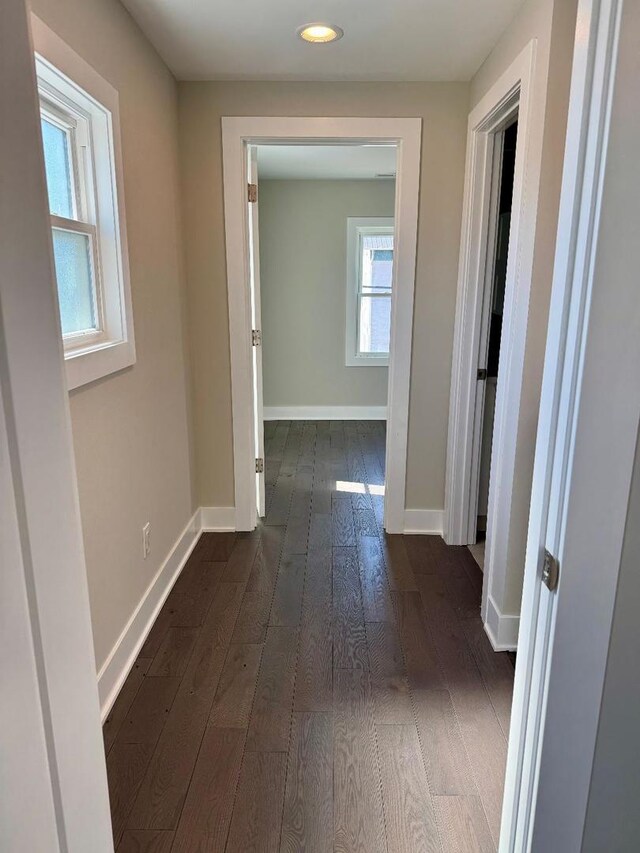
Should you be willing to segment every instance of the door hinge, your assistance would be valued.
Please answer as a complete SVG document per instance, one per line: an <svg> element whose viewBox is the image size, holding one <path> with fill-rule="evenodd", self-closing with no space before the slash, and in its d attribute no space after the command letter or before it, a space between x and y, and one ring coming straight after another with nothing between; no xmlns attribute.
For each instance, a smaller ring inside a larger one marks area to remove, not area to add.
<svg viewBox="0 0 640 853"><path fill-rule="evenodd" d="M251 338L252 346L260 346L262 343L261 330L252 330Z"/></svg>
<svg viewBox="0 0 640 853"><path fill-rule="evenodd" d="M259 474L264 472L264 459L262 458L256 458L255 461L255 471Z"/></svg>
<svg viewBox="0 0 640 853"><path fill-rule="evenodd" d="M547 549L545 549L542 573L542 581L547 586L550 591L554 591L557 587L559 578L560 565L558 559L551 554Z"/></svg>
<svg viewBox="0 0 640 853"><path fill-rule="evenodd" d="M248 186L248 203L256 203L258 196L258 188L257 184L249 183Z"/></svg>
<svg viewBox="0 0 640 853"><path fill-rule="evenodd" d="M483 381L487 379L487 370L483 368L477 370L477 380L479 381Z"/></svg>

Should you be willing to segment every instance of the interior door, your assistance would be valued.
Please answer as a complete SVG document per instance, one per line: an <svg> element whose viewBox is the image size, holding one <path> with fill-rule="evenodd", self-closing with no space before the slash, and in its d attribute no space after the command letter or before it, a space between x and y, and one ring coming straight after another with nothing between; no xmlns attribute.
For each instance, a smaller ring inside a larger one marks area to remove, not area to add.
<svg viewBox="0 0 640 853"><path fill-rule="evenodd" d="M638 254L631 234L638 220L627 212L636 207L638 179L633 182L638 133L628 132L626 148L618 143L616 164L619 174L605 169L621 6L613 0L581 0L575 46L555 259L537 437L500 847L500 851L581 850L609 641L640 410L637 365L640 355L637 320L640 311L635 278ZM627 131L636 76L632 63L627 64L627 100L620 105L620 123ZM614 174L613 190L607 198L607 174ZM603 230L600 213L611 218ZM629 54L637 55L634 41Z"/></svg>
<svg viewBox="0 0 640 853"><path fill-rule="evenodd" d="M491 191L488 220L486 263L481 314L481 325L477 365L477 375L470 487L469 494L469 525L467 535L467 543L477 542L477 528L481 459L482 454L484 417L487 386L487 366L489 346L491 307L493 298L498 232L498 215L501 185L504 132L500 131L492 138L493 146Z"/></svg>
<svg viewBox="0 0 640 853"><path fill-rule="evenodd" d="M264 431L263 404L262 342L260 287L259 236L258 201L258 175L257 146L247 145L248 211L249 270L251 290L251 302L253 386L254 420L254 440L256 463L256 498L258 515L263 518L265 514Z"/></svg>

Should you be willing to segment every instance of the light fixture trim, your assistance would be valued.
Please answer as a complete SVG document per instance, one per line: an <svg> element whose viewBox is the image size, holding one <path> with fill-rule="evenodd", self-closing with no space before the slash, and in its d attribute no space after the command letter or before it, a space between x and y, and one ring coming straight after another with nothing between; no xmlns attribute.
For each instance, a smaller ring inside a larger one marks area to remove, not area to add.
<svg viewBox="0 0 640 853"><path fill-rule="evenodd" d="M300 39L310 44L330 44L342 38L344 31L336 25L323 22L315 22L305 24L297 29L296 33Z"/></svg>

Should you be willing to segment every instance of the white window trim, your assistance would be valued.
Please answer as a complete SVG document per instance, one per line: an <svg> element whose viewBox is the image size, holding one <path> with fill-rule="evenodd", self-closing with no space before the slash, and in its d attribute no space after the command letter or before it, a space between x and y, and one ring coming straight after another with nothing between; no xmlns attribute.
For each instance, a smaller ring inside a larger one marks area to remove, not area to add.
<svg viewBox="0 0 640 853"><path fill-rule="evenodd" d="M32 14L31 21L39 91L47 97L54 91L66 95L71 103L82 102L91 124L96 207L94 212L99 260L96 280L100 282L97 295L101 317L101 332L64 337L64 352L68 391L134 365L136 358L128 258L120 129L118 92L36 16Z"/></svg>
<svg viewBox="0 0 640 853"><path fill-rule="evenodd" d="M362 233L375 233L376 229L381 233L388 233L389 228L394 229L394 217L347 217L347 249L346 304L345 357L345 366L354 367L389 367L389 354L367 355L358 352L358 299L360 268L359 240Z"/></svg>

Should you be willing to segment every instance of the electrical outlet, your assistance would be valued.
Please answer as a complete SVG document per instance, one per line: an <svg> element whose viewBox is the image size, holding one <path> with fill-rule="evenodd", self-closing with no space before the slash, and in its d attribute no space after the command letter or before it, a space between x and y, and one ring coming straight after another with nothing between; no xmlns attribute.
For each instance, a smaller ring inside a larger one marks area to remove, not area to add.
<svg viewBox="0 0 640 853"><path fill-rule="evenodd" d="M149 556L151 546L150 541L150 522L147 522L143 527L142 531L143 533L143 558L145 559Z"/></svg>

